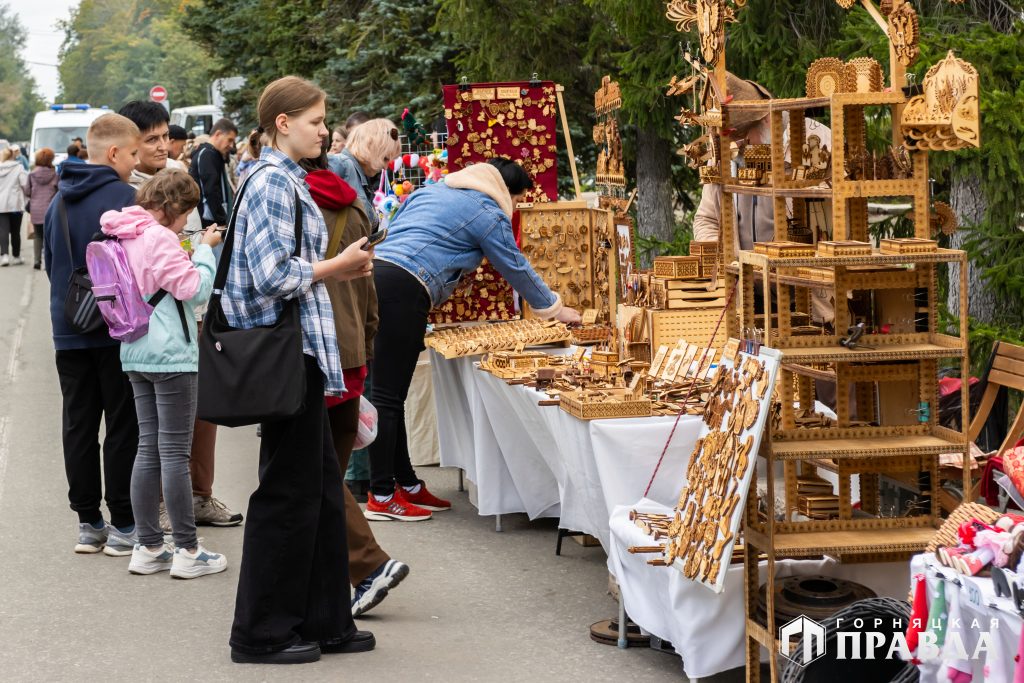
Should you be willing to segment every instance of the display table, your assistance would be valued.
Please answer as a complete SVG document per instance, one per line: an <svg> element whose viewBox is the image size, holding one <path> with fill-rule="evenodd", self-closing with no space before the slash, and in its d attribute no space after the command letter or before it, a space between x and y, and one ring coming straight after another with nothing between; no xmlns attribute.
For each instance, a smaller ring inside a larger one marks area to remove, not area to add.
<svg viewBox="0 0 1024 683"><path fill-rule="evenodd" d="M585 532L598 538L607 553L610 539L608 521L614 507L637 500L643 494L676 418L660 417L581 421L556 407L540 407L537 402L548 397L523 385L511 385L475 367L476 357L447 360L431 350L435 399L442 466L461 468L478 489L478 508L481 515L525 513L531 517L560 517L560 527ZM701 424L700 417L683 416L648 498L668 504L675 502Z"/></svg>
<svg viewBox="0 0 1024 683"><path fill-rule="evenodd" d="M647 565L650 555L634 555L627 552L629 546L650 545L651 541L628 517L630 509L671 515L671 508L649 500L643 500L637 503L616 507L611 518L612 541L608 559L609 570L617 577L624 606L631 619L646 631L671 642L681 658L686 675L691 679L706 677L744 665L744 593L742 564L731 565L726 575L723 593L718 594L687 579L677 569ZM909 572L905 562L895 563L843 565L827 558L822 560L788 560L776 562L776 576L780 578L793 575L822 574L863 583L879 595L905 596ZM760 582L766 581L767 563L761 562Z"/></svg>
<svg viewBox="0 0 1024 683"><path fill-rule="evenodd" d="M952 616L959 610L962 626L957 632L968 655L974 654L983 632L989 633L991 649L976 660L968 660L974 682L1010 683L1014 681L1015 659L1017 655L1024 621L1014 608L1010 598L997 598L991 578L963 576L937 563L933 556L922 554L914 557L911 562L911 575L924 574L929 588L929 599L939 582L945 582L947 614ZM939 662L925 662L920 666L922 683L948 683L947 671L951 647L944 647L942 651L943 660ZM947 629L946 643L952 645L951 632L955 629L951 626Z"/></svg>

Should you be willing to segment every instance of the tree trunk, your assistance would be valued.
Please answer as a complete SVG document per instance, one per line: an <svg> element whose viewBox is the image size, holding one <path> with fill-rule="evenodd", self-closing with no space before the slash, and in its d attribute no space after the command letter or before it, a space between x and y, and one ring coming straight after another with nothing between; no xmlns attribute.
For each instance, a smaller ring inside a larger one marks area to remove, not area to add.
<svg viewBox="0 0 1024 683"><path fill-rule="evenodd" d="M950 312L958 316L961 296L968 296L968 315L980 322L991 323L998 317L998 301L982 278L983 267L968 260L968 292L960 292L960 267L956 264L949 264L949 287L947 301ZM952 179L951 188L951 204L961 226L970 226L980 223L984 218L988 208L986 199L982 191L980 178L955 174ZM959 230L951 237L951 249L961 249L965 238L965 230Z"/></svg>
<svg viewBox="0 0 1024 683"><path fill-rule="evenodd" d="M638 189L637 210L638 233L647 236L652 236L665 241L672 241L674 229L673 202L673 191L671 177L672 145L651 128L639 128L637 135L637 185ZM649 268L651 263L640 263L642 268Z"/></svg>

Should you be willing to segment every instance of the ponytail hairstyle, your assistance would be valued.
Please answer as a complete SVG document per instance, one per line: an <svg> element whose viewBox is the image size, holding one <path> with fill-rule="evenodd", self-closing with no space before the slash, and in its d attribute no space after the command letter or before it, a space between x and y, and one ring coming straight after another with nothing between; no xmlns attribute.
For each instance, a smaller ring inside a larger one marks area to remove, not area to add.
<svg viewBox="0 0 1024 683"><path fill-rule="evenodd" d="M308 80L295 76L286 76L269 83L261 93L257 106L258 127L254 133L250 135L250 147L254 144L253 139L256 134L261 135L269 146L276 148L278 132L276 122L277 117L282 114L296 115L310 108L320 102L326 100L326 92Z"/></svg>

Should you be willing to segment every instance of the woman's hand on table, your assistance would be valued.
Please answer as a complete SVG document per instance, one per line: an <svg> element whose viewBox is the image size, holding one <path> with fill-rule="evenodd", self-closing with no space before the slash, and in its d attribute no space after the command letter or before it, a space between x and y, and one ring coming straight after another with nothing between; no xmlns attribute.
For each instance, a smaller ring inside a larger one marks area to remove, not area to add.
<svg viewBox="0 0 1024 683"><path fill-rule="evenodd" d="M557 321L567 324L571 324L580 323L582 319L580 313L574 308L564 306L555 317Z"/></svg>

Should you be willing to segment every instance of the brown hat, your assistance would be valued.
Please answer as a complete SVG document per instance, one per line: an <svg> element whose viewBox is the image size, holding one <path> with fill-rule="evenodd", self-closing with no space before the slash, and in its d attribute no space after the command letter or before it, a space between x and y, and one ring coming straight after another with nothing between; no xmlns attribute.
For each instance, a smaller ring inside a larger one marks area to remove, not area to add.
<svg viewBox="0 0 1024 683"><path fill-rule="evenodd" d="M739 78L731 72L727 72L727 85L728 93L733 99L742 101L753 100L771 99L772 95L768 90L756 82ZM759 121L767 115L767 111L743 110L730 115L728 125L736 130L738 134L744 135Z"/></svg>

